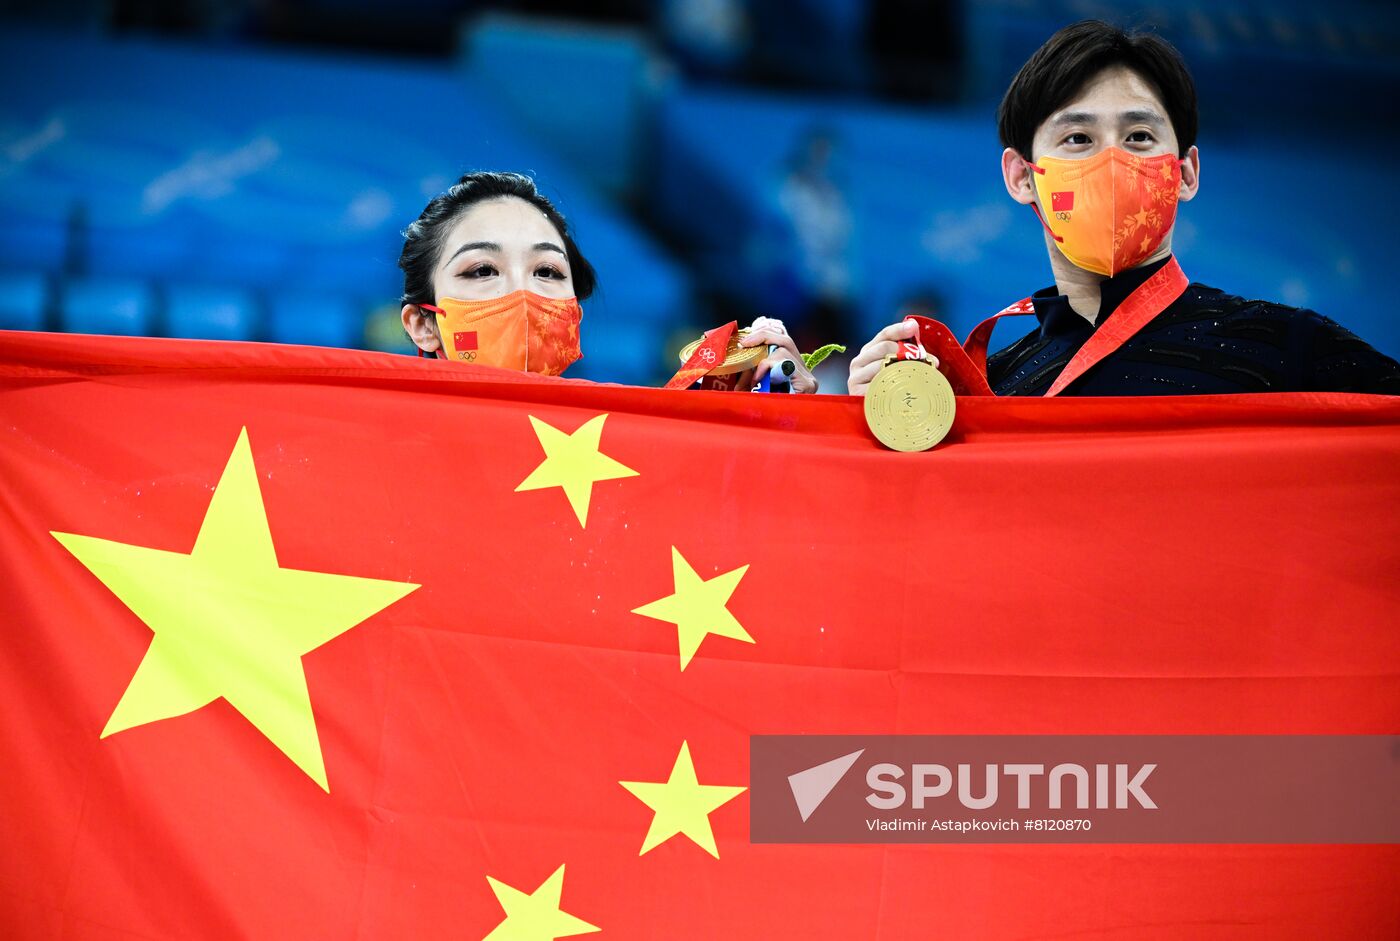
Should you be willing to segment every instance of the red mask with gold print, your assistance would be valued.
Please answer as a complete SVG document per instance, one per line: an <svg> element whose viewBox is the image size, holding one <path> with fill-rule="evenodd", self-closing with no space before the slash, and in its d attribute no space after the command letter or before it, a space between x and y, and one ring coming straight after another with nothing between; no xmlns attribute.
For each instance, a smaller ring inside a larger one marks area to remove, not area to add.
<svg viewBox="0 0 1400 941"><path fill-rule="evenodd" d="M557 376L582 356L579 335L582 313L577 298L554 299L524 289L501 297L485 300L440 299L440 306L424 304L418 306L435 313L444 352L447 359L551 376Z"/></svg>
<svg viewBox="0 0 1400 941"><path fill-rule="evenodd" d="M1131 154L1117 147L1109 147L1092 157L1080 159L1043 157L1031 166L1040 203L1034 209L1066 258L1080 268L1109 277L1142 263L1158 249L1174 223L1181 176L1179 158L1170 154L1145 158Z"/></svg>

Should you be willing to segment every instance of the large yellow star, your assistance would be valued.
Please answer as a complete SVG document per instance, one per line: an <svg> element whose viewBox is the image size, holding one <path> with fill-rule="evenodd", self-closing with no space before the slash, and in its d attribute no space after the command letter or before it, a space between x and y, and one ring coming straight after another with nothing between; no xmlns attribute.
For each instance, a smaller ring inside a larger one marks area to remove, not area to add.
<svg viewBox="0 0 1400 941"><path fill-rule="evenodd" d="M591 418L570 435L530 415L529 419L547 457L515 488L515 492L561 486L581 525L585 528L594 482L638 476L638 472L599 451L601 435L607 413Z"/></svg>
<svg viewBox="0 0 1400 941"><path fill-rule="evenodd" d="M683 742L669 778L665 783L620 781L621 785L653 810L655 814L639 854L644 854L677 834L683 834L715 858L719 857L708 815L744 791L745 787L705 785L699 785L687 741Z"/></svg>
<svg viewBox="0 0 1400 941"><path fill-rule="evenodd" d="M557 938L596 932L601 929L560 909L565 866L561 865L551 876L532 893L528 895L487 875L488 883L506 913L506 918L482 940L484 941L552 941Z"/></svg>
<svg viewBox="0 0 1400 941"><path fill-rule="evenodd" d="M214 493L190 554L59 532L51 534L154 632L154 638L100 737L152 722L188 713L222 697L325 790L329 789L301 657L420 587L412 584L283 568L278 565L245 427L241 432Z"/></svg>
<svg viewBox="0 0 1400 941"><path fill-rule="evenodd" d="M749 566L745 565L705 581L699 576L676 548L672 546L674 593L636 609L632 613L674 623L678 630L680 668L683 672L707 634L713 634L751 643L755 641L725 606Z"/></svg>

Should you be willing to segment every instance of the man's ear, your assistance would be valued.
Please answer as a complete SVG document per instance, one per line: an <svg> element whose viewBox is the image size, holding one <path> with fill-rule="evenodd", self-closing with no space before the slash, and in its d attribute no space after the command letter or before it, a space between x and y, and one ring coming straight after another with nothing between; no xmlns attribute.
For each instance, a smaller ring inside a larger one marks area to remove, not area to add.
<svg viewBox="0 0 1400 941"><path fill-rule="evenodd" d="M1198 148L1193 145L1181 161L1181 179L1178 199L1182 202L1189 201L1195 196L1199 186L1200 165Z"/></svg>
<svg viewBox="0 0 1400 941"><path fill-rule="evenodd" d="M1031 178L1033 173L1028 162L1013 148L1006 148L1002 155L1002 168L1004 180L1008 193L1015 201L1024 205L1032 205L1036 200L1036 191Z"/></svg>
<svg viewBox="0 0 1400 941"><path fill-rule="evenodd" d="M416 345L426 353L434 353L442 346L435 316L415 304L406 304L402 306L401 319L405 330Z"/></svg>

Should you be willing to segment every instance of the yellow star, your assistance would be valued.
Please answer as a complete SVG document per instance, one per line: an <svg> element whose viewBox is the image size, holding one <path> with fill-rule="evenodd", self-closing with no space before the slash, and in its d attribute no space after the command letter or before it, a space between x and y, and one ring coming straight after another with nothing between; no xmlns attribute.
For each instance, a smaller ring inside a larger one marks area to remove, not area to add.
<svg viewBox="0 0 1400 941"><path fill-rule="evenodd" d="M680 668L683 672L708 633L751 643L755 641L725 606L747 569L748 564L708 580L701 579L676 548L672 546L674 594L634 609L632 613L675 624L678 629Z"/></svg>
<svg viewBox="0 0 1400 941"><path fill-rule="evenodd" d="M530 419L546 457L514 491L519 492L558 486L562 488L581 525L585 529L593 484L600 481L639 476L637 472L599 451L602 428L608 414L601 414L589 420L570 435L530 415Z"/></svg>
<svg viewBox="0 0 1400 941"><path fill-rule="evenodd" d="M412 584L283 568L278 565L245 427L234 447L189 554L137 546L88 536L52 532L53 536L155 633L152 642L100 737L152 722L185 714L223 697L324 790L329 789L301 657L420 587Z"/></svg>
<svg viewBox="0 0 1400 941"><path fill-rule="evenodd" d="M484 941L552 941L557 938L596 932L601 929L561 910L560 907L565 866L561 866L530 895L488 876L487 881L506 913L506 918L485 937Z"/></svg>
<svg viewBox="0 0 1400 941"><path fill-rule="evenodd" d="M1139 210L1134 216L1138 227L1142 227L1147 225L1149 213L1147 209L1144 208Z"/></svg>
<svg viewBox="0 0 1400 941"><path fill-rule="evenodd" d="M620 781L621 785L653 810L655 814L639 854L644 854L677 834L683 834L714 857L719 857L708 815L744 791L745 787L702 785L698 783L687 741L683 742L669 778L665 783Z"/></svg>

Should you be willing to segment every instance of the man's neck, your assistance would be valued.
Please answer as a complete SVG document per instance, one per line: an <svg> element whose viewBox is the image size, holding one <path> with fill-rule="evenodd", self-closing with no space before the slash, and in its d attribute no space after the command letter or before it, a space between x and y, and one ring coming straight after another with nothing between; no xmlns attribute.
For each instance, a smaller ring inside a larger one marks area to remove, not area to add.
<svg viewBox="0 0 1400 941"><path fill-rule="evenodd" d="M1107 277L1075 266L1047 239L1047 246L1057 289L1067 300L1072 309L1091 324L1097 323L1102 304L1102 285ZM1155 253L1136 267L1150 265L1171 254L1171 242L1168 237Z"/></svg>

